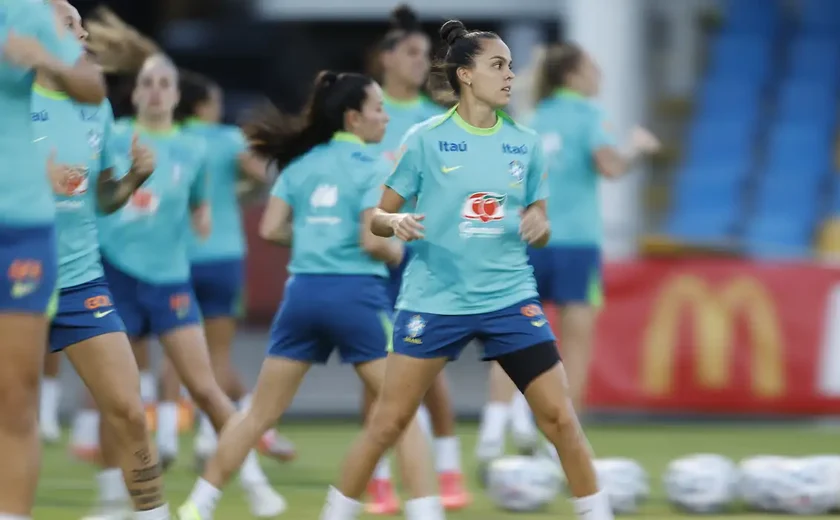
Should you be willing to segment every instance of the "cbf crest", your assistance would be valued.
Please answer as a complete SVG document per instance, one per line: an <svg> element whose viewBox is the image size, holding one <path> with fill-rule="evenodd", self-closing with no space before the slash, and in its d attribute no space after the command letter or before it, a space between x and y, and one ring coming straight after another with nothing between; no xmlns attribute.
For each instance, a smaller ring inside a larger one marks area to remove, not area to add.
<svg viewBox="0 0 840 520"><path fill-rule="evenodd" d="M426 322L420 315L415 315L411 317L406 326L408 336L404 338L404 341L410 343L418 344L422 343L420 338L425 330Z"/></svg>
<svg viewBox="0 0 840 520"><path fill-rule="evenodd" d="M525 167L519 160L514 160L509 163L509 172L512 178L511 186L518 185L522 183L525 177Z"/></svg>

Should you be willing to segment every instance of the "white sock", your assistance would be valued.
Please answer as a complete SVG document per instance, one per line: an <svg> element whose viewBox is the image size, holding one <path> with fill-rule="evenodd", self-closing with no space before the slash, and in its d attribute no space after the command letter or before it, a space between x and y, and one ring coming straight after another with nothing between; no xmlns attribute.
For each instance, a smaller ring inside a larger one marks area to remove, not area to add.
<svg viewBox="0 0 840 520"><path fill-rule="evenodd" d="M421 405L418 409L417 415L417 419L420 427L422 431L426 434L427 438L431 440L433 437L430 415L425 405Z"/></svg>
<svg viewBox="0 0 840 520"><path fill-rule="evenodd" d="M83 409L76 414L73 425L71 437L71 444L77 446L94 447L99 445L99 412L94 409Z"/></svg>
<svg viewBox="0 0 840 520"><path fill-rule="evenodd" d="M480 426L479 437L476 449L477 457L482 460L487 460L502 456L504 449L504 442L509 416L509 407L508 403L500 402L489 402L483 409Z"/></svg>
<svg viewBox="0 0 840 520"><path fill-rule="evenodd" d="M134 520L170 520L170 513L168 504L165 504L157 508L150 510L142 511L138 511L134 513Z"/></svg>
<svg viewBox="0 0 840 520"><path fill-rule="evenodd" d="M439 438L435 440L435 451L436 469L438 473L451 472L461 473L461 458L460 441L456 436Z"/></svg>
<svg viewBox="0 0 840 520"><path fill-rule="evenodd" d="M238 409L242 411L250 407L252 396L249 392L239 400L238 405Z"/></svg>
<svg viewBox="0 0 840 520"><path fill-rule="evenodd" d="M524 395L517 391L512 400L510 406L510 421L511 431L513 435L514 441L519 449L534 449L538 442L539 435L532 414L530 407Z"/></svg>
<svg viewBox="0 0 840 520"><path fill-rule="evenodd" d="M178 452L178 405L173 402L162 402L157 404L157 428L156 439L161 456L175 456Z"/></svg>
<svg viewBox="0 0 840 520"><path fill-rule="evenodd" d="M259 460L255 451L251 450L248 454L240 469L240 473L239 475L242 486L246 488L255 485L267 484L268 480L261 468L259 464Z"/></svg>
<svg viewBox="0 0 840 520"><path fill-rule="evenodd" d="M124 481L122 471L118 468L108 468L99 472L96 477L98 488L99 500L101 504L110 504L128 502L130 497Z"/></svg>
<svg viewBox="0 0 840 520"><path fill-rule="evenodd" d="M443 520L445 516L443 507L439 497L435 496L427 497L409 500L405 501L405 508L406 520Z"/></svg>
<svg viewBox="0 0 840 520"><path fill-rule="evenodd" d="M188 400L191 399L189 392L186 388L186 387L182 385L179 391L180 399L184 400Z"/></svg>
<svg viewBox="0 0 840 520"><path fill-rule="evenodd" d="M215 429L212 423L209 418L206 414L202 413L199 420L199 429L198 436L208 439L216 439L216 434Z"/></svg>
<svg viewBox="0 0 840 520"><path fill-rule="evenodd" d="M157 379L154 374L147 371L140 371L140 386L141 398L144 403L153 403L157 401Z"/></svg>
<svg viewBox="0 0 840 520"><path fill-rule="evenodd" d="M573 498L572 502L576 515L579 520L612 520L614 518L608 495L601 490L597 493L586 497L577 498Z"/></svg>
<svg viewBox="0 0 840 520"><path fill-rule="evenodd" d="M221 491L216 488L211 484L203 479L199 478L194 487L188 499L198 510L201 518L212 518L214 512L221 495Z"/></svg>
<svg viewBox="0 0 840 520"><path fill-rule="evenodd" d="M324 508L321 513L320 520L355 520L358 518L362 508L362 503L356 500L346 497L334 487L330 486Z"/></svg>
<svg viewBox="0 0 840 520"><path fill-rule="evenodd" d="M58 412L60 400L60 383L58 379L54 378L44 378L41 385L39 417L40 421L44 423L58 424Z"/></svg>
<svg viewBox="0 0 840 520"><path fill-rule="evenodd" d="M0 520L31 520L31 517L27 516L14 515L8 514L0 513Z"/></svg>
<svg viewBox="0 0 840 520"><path fill-rule="evenodd" d="M375 469L373 477L374 480L386 480L386 481L391 479L391 470L390 461L387 456L383 456L379 461Z"/></svg>

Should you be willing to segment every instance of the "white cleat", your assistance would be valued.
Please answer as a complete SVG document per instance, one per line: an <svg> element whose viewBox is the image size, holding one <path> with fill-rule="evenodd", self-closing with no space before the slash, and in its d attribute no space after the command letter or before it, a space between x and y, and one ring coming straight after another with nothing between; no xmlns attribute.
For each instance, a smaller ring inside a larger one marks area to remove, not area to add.
<svg viewBox="0 0 840 520"><path fill-rule="evenodd" d="M197 473L202 473L207 461L214 455L217 447L217 441L215 436L203 435L199 434L195 439L194 448L194 454L195 468Z"/></svg>
<svg viewBox="0 0 840 520"><path fill-rule="evenodd" d="M83 517L81 520L132 520L134 515L133 511L127 506L123 507L105 506L100 506L94 514Z"/></svg>
<svg viewBox="0 0 840 520"><path fill-rule="evenodd" d="M296 458L296 451L295 446L290 440L273 429L270 429L262 436L257 446L258 450L262 455L273 458L281 462L287 462Z"/></svg>
<svg viewBox="0 0 840 520"><path fill-rule="evenodd" d="M249 485L245 492L250 511L252 515L258 518L273 518L285 512L287 508L287 503L283 496L276 492L268 483L264 484Z"/></svg>
<svg viewBox="0 0 840 520"><path fill-rule="evenodd" d="M48 444L54 444L61 440L61 431L59 425L54 422L50 421L40 423L39 427L41 440Z"/></svg>

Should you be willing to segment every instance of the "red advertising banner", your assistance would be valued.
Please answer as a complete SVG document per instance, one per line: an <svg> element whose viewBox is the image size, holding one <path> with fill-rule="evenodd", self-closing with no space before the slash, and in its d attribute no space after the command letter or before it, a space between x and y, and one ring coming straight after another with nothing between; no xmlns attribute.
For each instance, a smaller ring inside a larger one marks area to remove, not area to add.
<svg viewBox="0 0 840 520"><path fill-rule="evenodd" d="M840 343L829 333L835 288L840 282L840 271L807 264L782 264L719 260L661 260L609 266L606 273L607 304L600 319L587 400L596 408L693 412L773 414L840 414L840 393L835 389L840 381Z"/></svg>
<svg viewBox="0 0 840 520"><path fill-rule="evenodd" d="M837 317L832 316L834 292L840 293L840 270L805 264L760 263L734 260L681 260L667 259L608 265L605 273L606 305L599 319L597 341L591 369L588 402L598 409L763 414L840 415L840 302L836 307ZM278 307L286 277L287 250L269 245L251 236L247 280L247 303L249 318L267 322ZM246 216L248 233L256 230L260 211L254 210ZM833 321L838 321L837 337L831 333Z"/></svg>

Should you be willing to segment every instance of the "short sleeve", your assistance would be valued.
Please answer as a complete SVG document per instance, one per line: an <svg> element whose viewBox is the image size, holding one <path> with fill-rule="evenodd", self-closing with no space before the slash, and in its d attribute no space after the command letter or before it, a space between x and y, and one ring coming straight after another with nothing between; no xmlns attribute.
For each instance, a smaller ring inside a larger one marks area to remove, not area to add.
<svg viewBox="0 0 840 520"><path fill-rule="evenodd" d="M190 189L190 206L194 208L200 206L208 201L209 197L210 184L209 179L207 163L207 151L206 146L202 144L199 148L199 152L201 157L199 166Z"/></svg>
<svg viewBox="0 0 840 520"><path fill-rule="evenodd" d="M110 146L113 140L112 135L114 128L114 121L112 108L110 102L105 100L101 107L103 114L103 130L100 144L101 148L100 171L117 168L117 159L112 146ZM123 172L115 172L115 175L119 175Z"/></svg>
<svg viewBox="0 0 840 520"><path fill-rule="evenodd" d="M398 193L403 199L407 200L416 196L419 190L423 160L421 141L416 129L412 129L405 136L398 151L395 166L393 171L386 181L386 186Z"/></svg>
<svg viewBox="0 0 840 520"><path fill-rule="evenodd" d="M529 206L534 203L548 198L549 192L547 178L548 174L543 149L538 138L533 148L532 155L529 162L526 180L525 206Z"/></svg>
<svg viewBox="0 0 840 520"><path fill-rule="evenodd" d="M387 179L389 167L387 161L381 160L367 178L363 188L360 211L364 211L378 206L382 196L384 183Z"/></svg>
<svg viewBox="0 0 840 520"><path fill-rule="evenodd" d="M271 196L284 200L288 204L292 206L290 185L289 176L290 178L289 171L285 170L281 171L274 184L271 191Z"/></svg>
<svg viewBox="0 0 840 520"><path fill-rule="evenodd" d="M604 147L611 147L616 145L616 140L612 131L610 124L601 110L596 110L593 113L588 134L588 149L592 152Z"/></svg>

